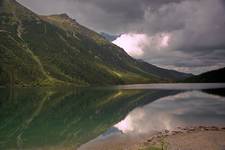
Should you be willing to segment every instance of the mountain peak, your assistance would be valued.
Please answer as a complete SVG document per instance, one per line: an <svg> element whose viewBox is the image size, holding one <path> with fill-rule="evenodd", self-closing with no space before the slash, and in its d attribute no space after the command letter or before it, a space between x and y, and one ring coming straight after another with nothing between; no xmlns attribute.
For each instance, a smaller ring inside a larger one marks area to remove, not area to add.
<svg viewBox="0 0 225 150"><path fill-rule="evenodd" d="M70 18L68 14L64 13L60 14L58 14L59 17L66 18Z"/></svg>
<svg viewBox="0 0 225 150"><path fill-rule="evenodd" d="M16 0L0 0L0 13L0 24L2 33L0 34L0 38L1 56L4 60L0 62L0 85L46 85L55 85L67 83L87 85L107 85L141 83L149 83L176 79L184 74L171 73L171 71L155 67L147 63L138 63L132 58L122 49L114 45L97 33L81 25L71 18L66 14L60 14L48 16L39 16L15 1Z"/></svg>
<svg viewBox="0 0 225 150"><path fill-rule="evenodd" d="M48 21L59 22L57 23L62 22L60 23L64 22L65 23L66 22L73 25L77 26L78 24L76 20L72 18L67 14L65 13L61 13L63 14L55 14L47 16L40 16L44 19L47 19Z"/></svg>
<svg viewBox="0 0 225 150"><path fill-rule="evenodd" d="M4 13L13 14L13 16L17 19L21 18L21 17L25 18L23 17L32 18L30 17L34 18L38 18L38 15L37 15L27 8L25 7L15 0L0 0L0 13Z"/></svg>
<svg viewBox="0 0 225 150"><path fill-rule="evenodd" d="M76 20L72 18L67 14L65 13L61 13L63 14L54 14L46 17L54 18L58 18L66 20L70 20L71 21L76 22Z"/></svg>

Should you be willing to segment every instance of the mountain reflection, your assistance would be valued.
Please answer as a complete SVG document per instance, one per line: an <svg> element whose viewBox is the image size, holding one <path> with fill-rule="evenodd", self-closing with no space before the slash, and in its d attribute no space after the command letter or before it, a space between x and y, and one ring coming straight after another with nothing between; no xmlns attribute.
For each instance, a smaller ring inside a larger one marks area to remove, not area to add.
<svg viewBox="0 0 225 150"><path fill-rule="evenodd" d="M138 106L143 106L159 98L178 93L177 91L141 90L106 89L106 90L101 89L79 88L47 89L33 88L31 89L25 88L23 89L0 89L0 138L0 149L75 149L80 145L87 142L101 134L125 117L133 109Z"/></svg>

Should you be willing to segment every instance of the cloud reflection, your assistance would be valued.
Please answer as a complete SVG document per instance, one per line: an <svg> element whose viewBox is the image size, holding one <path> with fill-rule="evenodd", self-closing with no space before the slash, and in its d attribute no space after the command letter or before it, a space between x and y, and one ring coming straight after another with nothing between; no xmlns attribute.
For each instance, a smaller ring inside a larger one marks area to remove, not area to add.
<svg viewBox="0 0 225 150"><path fill-rule="evenodd" d="M131 133L142 134L162 130L166 129L171 130L179 126L205 125L225 125L225 98L223 97L208 94L198 91L190 91L171 96L165 97L158 100L143 107L139 107L128 114L126 118L114 126L124 133Z"/></svg>

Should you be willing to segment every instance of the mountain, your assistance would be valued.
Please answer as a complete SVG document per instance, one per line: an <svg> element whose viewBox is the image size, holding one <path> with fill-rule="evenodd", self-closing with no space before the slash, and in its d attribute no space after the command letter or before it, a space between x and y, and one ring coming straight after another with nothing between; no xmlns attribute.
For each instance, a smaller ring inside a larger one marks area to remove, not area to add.
<svg viewBox="0 0 225 150"><path fill-rule="evenodd" d="M103 32L99 33L106 39L112 42L113 41L117 39L120 35L113 35Z"/></svg>
<svg viewBox="0 0 225 150"><path fill-rule="evenodd" d="M47 16L39 16L23 6L14 0L0 0L0 81L0 85L20 85L25 86L65 84L90 85L103 85L122 84L141 83L162 82L166 82L169 80L179 79L188 76L187 74L181 73L175 76L170 70L165 70L168 76L153 73L150 68L155 67L149 64L142 65L143 63L136 60L129 56L125 51L107 40L97 33L79 24L76 20L72 19L67 15L63 14Z"/></svg>
<svg viewBox="0 0 225 150"><path fill-rule="evenodd" d="M187 73L183 73L173 70L166 69L155 66L146 62L142 60L135 60L139 63L137 63L138 67L139 67L149 72L151 72L151 73L160 77L167 80L172 80L172 81L185 79L189 77L193 76L193 74Z"/></svg>
<svg viewBox="0 0 225 150"><path fill-rule="evenodd" d="M205 83L217 83L219 82L224 83L225 81L225 67L217 70L210 71L196 76L195 76L185 79L184 82L193 82L202 83L200 82Z"/></svg>

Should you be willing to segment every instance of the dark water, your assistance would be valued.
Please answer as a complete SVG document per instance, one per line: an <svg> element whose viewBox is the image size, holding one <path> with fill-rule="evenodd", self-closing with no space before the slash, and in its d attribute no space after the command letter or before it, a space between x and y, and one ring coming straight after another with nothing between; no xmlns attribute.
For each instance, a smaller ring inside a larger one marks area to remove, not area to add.
<svg viewBox="0 0 225 150"><path fill-rule="evenodd" d="M107 88L74 88L52 89L29 88L17 89L0 89L0 149L39 149L43 150L52 149L74 149L98 137L105 136L116 133L125 134L139 134L166 129L170 130L178 126L207 125L225 125L225 102L223 84L170 84L168 85L142 85Z"/></svg>

